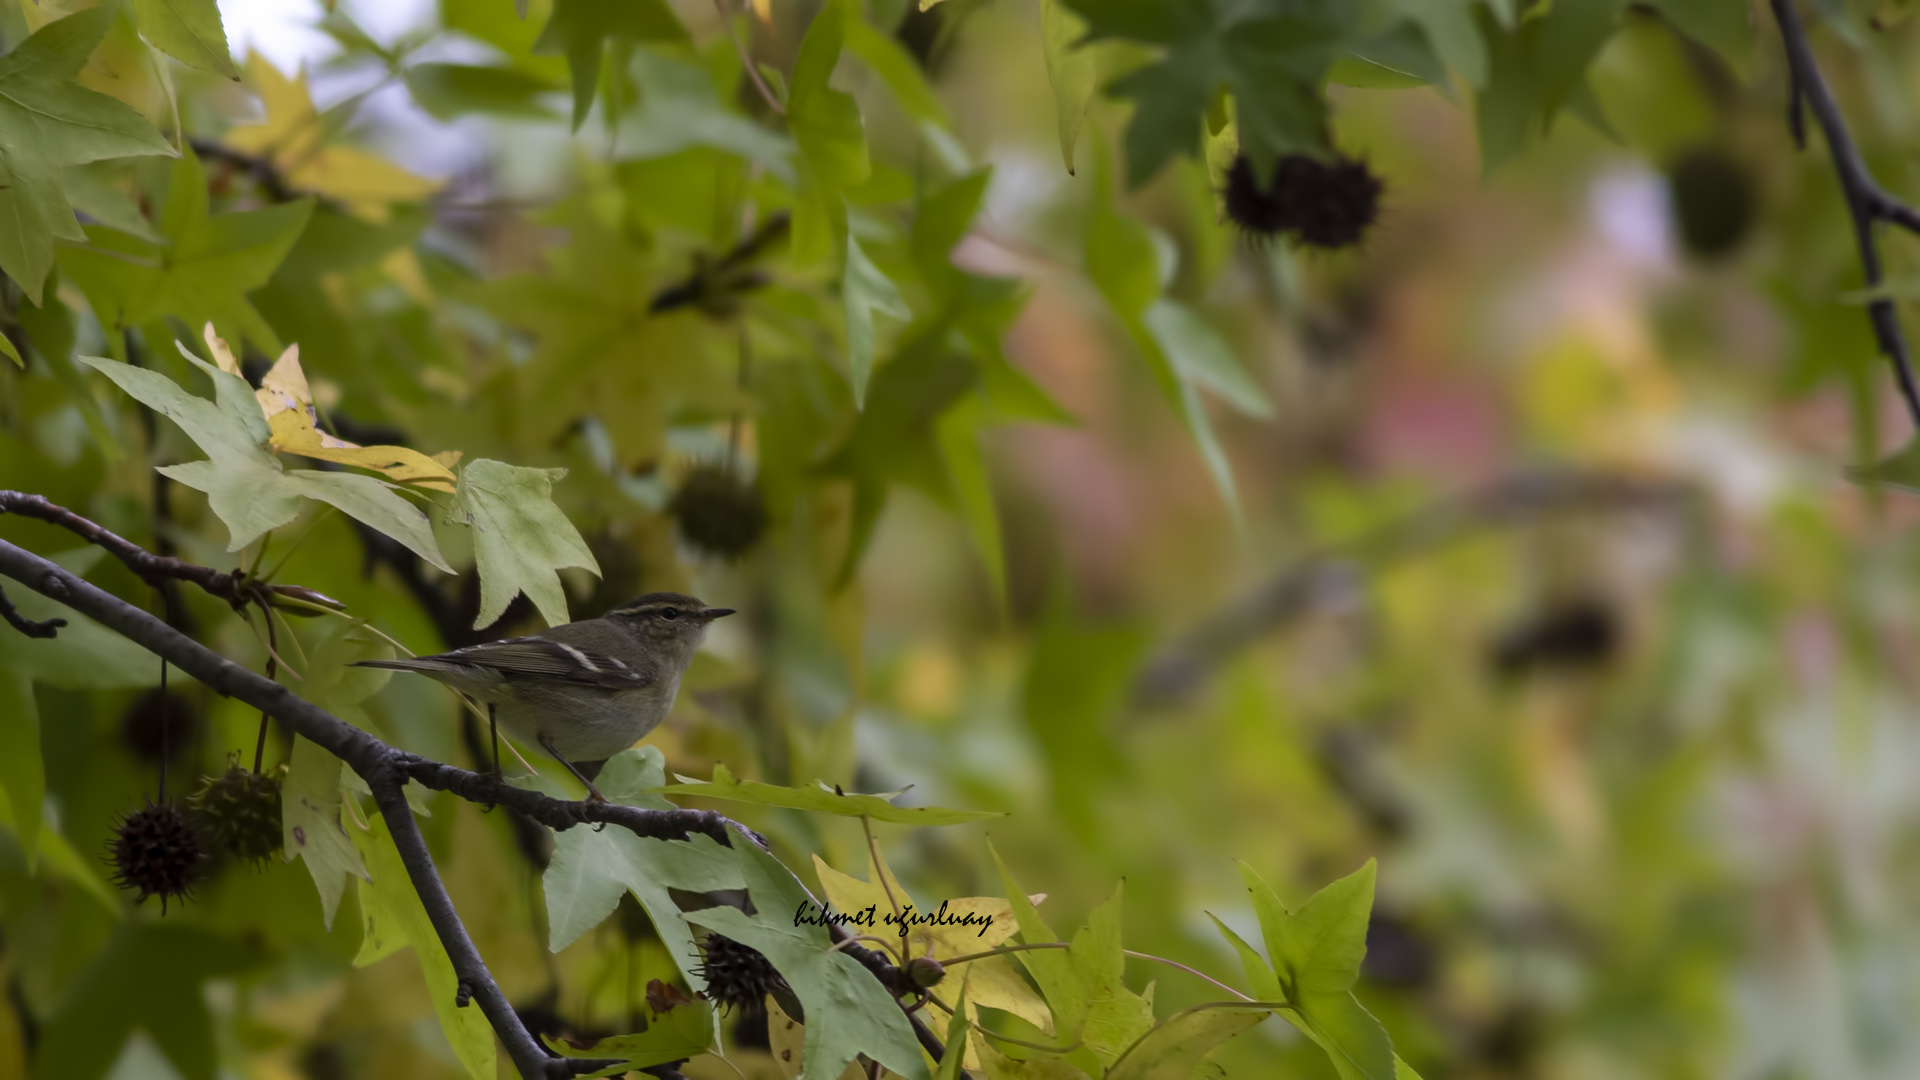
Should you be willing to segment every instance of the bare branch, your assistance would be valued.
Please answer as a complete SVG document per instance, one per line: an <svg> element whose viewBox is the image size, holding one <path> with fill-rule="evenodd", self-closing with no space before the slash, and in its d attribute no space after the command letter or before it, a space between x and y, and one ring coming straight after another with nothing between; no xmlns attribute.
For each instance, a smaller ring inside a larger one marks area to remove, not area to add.
<svg viewBox="0 0 1920 1080"><path fill-rule="evenodd" d="M1920 213L1884 192L1870 174L1811 49L1794 0L1770 0L1781 32L1790 76L1790 125L1797 142L1804 142L1799 115L1801 102L1810 108L1825 138L1854 223L1866 288L1872 290L1883 282L1882 268L1874 232L1875 222L1885 220L1920 233ZM1911 418L1920 428L1920 384L1916 384L1910 352L1892 300L1882 297L1868 302L1868 314L1883 355L1891 362Z"/></svg>
<svg viewBox="0 0 1920 1080"><path fill-rule="evenodd" d="M58 618L41 621L30 620L20 614L5 594L4 590L0 590L0 616L16 629L29 638L48 639L56 637L58 629L67 625L67 620Z"/></svg>

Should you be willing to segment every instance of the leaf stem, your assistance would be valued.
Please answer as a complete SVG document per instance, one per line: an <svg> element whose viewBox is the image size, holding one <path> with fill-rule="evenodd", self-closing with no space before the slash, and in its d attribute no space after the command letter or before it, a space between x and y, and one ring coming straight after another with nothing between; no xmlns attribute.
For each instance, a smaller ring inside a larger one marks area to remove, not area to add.
<svg viewBox="0 0 1920 1080"><path fill-rule="evenodd" d="M734 46L751 81L774 113L784 118L788 111L778 100L760 74L745 44L737 34L723 0L714 0L714 5L720 17L722 24Z"/></svg>

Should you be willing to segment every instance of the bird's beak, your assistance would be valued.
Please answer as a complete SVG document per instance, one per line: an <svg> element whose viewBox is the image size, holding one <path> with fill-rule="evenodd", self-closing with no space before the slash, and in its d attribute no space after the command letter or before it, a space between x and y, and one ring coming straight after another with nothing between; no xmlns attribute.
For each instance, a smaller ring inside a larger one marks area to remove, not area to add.
<svg viewBox="0 0 1920 1080"><path fill-rule="evenodd" d="M711 620L730 615L736 613L736 609L718 608L707 608L704 612L705 617Z"/></svg>

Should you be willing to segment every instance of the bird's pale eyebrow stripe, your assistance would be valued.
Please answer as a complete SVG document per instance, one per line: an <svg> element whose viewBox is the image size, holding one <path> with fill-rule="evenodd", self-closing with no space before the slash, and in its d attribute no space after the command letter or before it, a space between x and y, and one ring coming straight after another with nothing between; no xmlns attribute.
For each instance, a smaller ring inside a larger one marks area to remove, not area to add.
<svg viewBox="0 0 1920 1080"><path fill-rule="evenodd" d="M598 673L600 669L585 653L578 649L563 643L555 642L557 646L572 657L589 672Z"/></svg>

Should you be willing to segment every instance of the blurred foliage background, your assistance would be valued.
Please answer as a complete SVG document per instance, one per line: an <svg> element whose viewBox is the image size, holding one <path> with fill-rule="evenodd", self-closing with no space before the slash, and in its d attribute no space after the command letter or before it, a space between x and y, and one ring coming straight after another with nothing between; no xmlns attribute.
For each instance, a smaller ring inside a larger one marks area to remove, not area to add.
<svg viewBox="0 0 1920 1080"><path fill-rule="evenodd" d="M69 355L115 355L196 385L170 342L215 321L252 377L296 341L320 414L340 437L570 470L552 491L601 568L562 573L574 619L659 588L744 610L716 628L657 744L671 772L910 791L905 801L1006 811L990 824L879 834L890 864L923 899L999 893L986 836L1062 928L1126 883L1126 944L1238 982L1238 964L1206 916L1257 935L1236 858L1295 900L1377 856L1380 887L1359 994L1426 1078L1920 1076L1920 896L1911 497L1850 484L1843 471L1897 449L1906 425L1869 331L1847 207L1820 145L1794 150L1778 36L1763 4L1604 5L1583 93L1557 118L1502 78L1527 27L1577 3L1469 5L1491 74L1403 88L1327 87L1330 142L1385 181L1379 220L1356 248L1328 253L1247 238L1221 217L1219 147L1129 175L1128 102L1096 95L1065 169L1037 3L951 0L925 11L873 0L830 82L798 61L819 4L754 1L729 21L793 120L804 94L850 93L859 124L796 150L710 3L655 4L669 19L567 35L577 1L228 6L232 67L182 65L143 44L132 11L118 12L78 77L196 152L213 218L309 206L298 221L252 217L195 269L188 163L156 154L67 169L62 189L89 224L55 251L43 305L10 263L6 331L25 367L0 362L0 486L44 494L155 550L226 569L253 557L423 653L540 626L525 599L479 631L474 573L448 578L345 516L310 510L263 554L229 553L204 497L151 471L194 451ZM171 755L174 790L253 747L257 715L176 675L163 700L150 657L103 634L57 672L28 662L25 638L0 636L10 786L36 715L45 794L37 856L0 830L0 1078L462 1076L410 958L353 967L361 932L354 889L330 932L301 865L223 866L166 918L110 888L98 852ZM643 920L622 916L549 955L539 879L551 846L542 829L438 795L423 826L462 914L510 997L550 1032L621 1031L647 981L676 972ZM1920 28L1903 6L1825 2L1814 33L1826 70L1883 185L1915 194ZM407 750L475 766L480 730L425 681L397 679L363 708L371 726ZM786 862L864 873L865 841L853 822L713 803L766 832ZM767 529L736 559L689 539L689 476L750 481ZM1333 1077L1325 1054L1271 1021L1216 1053L1228 1076ZM268 660L260 635L218 601L183 593L175 624L255 671ZM1108 277L1134 273L1182 315L1144 351ZM1220 996L1177 972L1133 961L1163 1013ZM8 45L84 4L25 0L0 15ZM46 554L72 551L72 536L6 517L0 536ZM1149 63L1150 46L1112 40L1093 49L1103 80ZM107 559L89 577L157 613L155 594ZM1891 293L1911 291L1912 238L1888 236ZM1140 265L1100 245L1144 236ZM299 624L295 647L312 656L326 629Z"/></svg>

